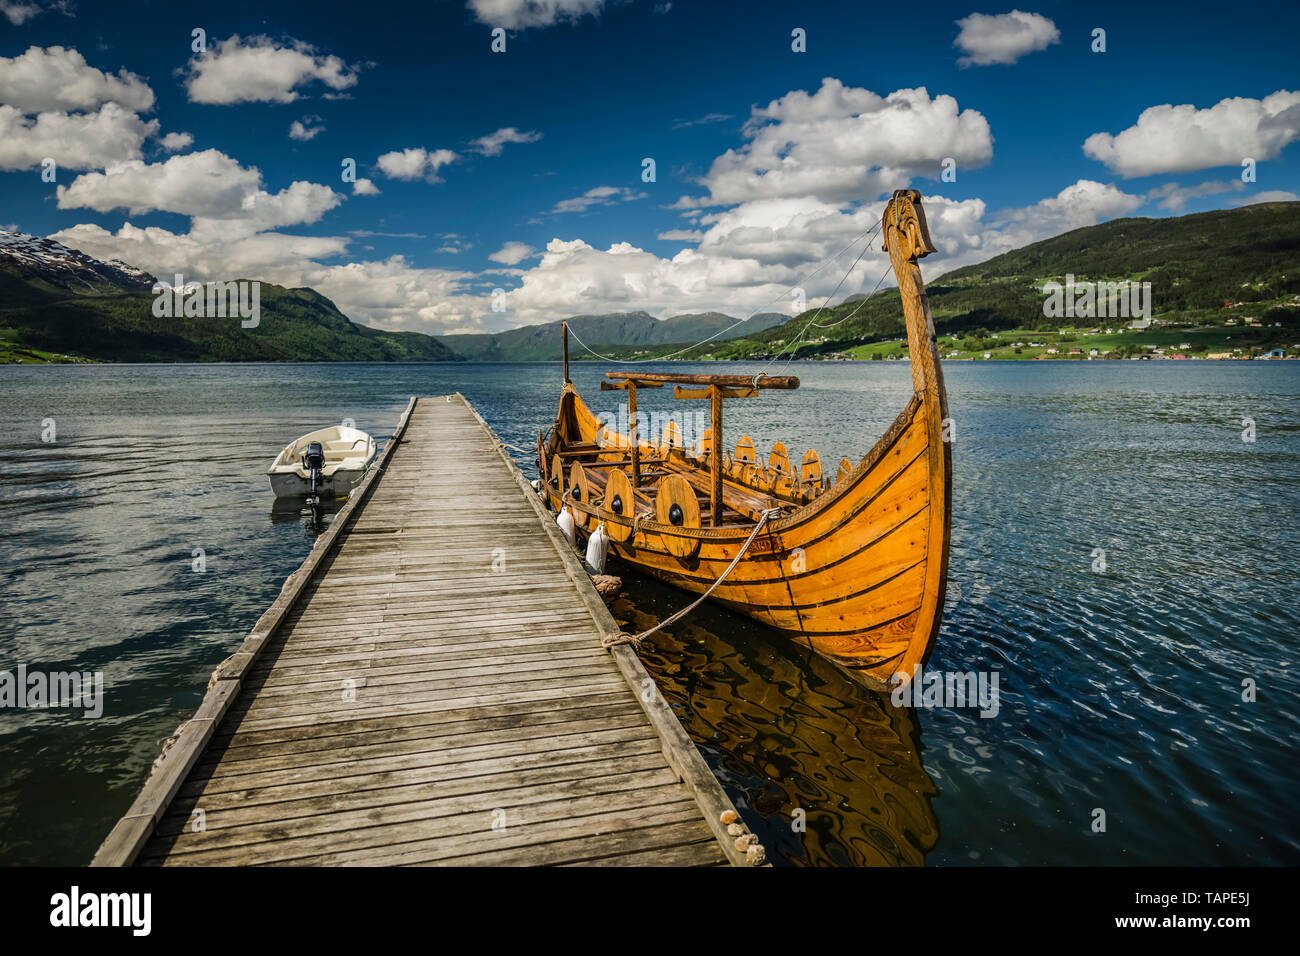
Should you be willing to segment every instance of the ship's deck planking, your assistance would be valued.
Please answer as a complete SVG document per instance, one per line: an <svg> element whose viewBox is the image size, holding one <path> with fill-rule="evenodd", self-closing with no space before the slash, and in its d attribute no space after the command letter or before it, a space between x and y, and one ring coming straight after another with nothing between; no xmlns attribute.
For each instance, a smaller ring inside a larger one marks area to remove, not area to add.
<svg viewBox="0 0 1300 956"><path fill-rule="evenodd" d="M745 863L719 819L732 806L629 647L601 648L601 637L618 631L582 568L491 430L460 395L412 400L383 456L235 655L218 668L202 704L158 762L140 795L100 848L95 865L560 864L635 865L717 865Z"/></svg>

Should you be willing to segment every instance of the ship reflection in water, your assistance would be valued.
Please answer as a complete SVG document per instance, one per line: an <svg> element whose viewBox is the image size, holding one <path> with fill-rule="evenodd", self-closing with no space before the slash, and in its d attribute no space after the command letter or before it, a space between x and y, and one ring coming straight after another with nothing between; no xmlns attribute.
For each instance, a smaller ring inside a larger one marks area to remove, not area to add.
<svg viewBox="0 0 1300 956"><path fill-rule="evenodd" d="M651 675L775 865L834 866L920 866L940 835L931 802L938 789L922 766L919 715L862 686L819 655L758 624L706 603L670 628L647 639L639 654ZM610 608L621 627L634 633L649 628L690 601L688 595L636 574L622 564L609 569L624 578L624 591Z"/></svg>

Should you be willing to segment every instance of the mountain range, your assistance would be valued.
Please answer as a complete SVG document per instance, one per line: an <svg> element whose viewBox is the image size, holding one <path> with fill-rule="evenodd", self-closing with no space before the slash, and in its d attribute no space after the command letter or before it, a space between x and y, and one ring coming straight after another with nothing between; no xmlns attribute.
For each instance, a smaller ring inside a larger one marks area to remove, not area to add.
<svg viewBox="0 0 1300 956"><path fill-rule="evenodd" d="M560 320L501 333L431 336L415 332L389 332L351 322L328 298L309 288L292 289L261 282L259 323L244 329L236 318L160 317L153 315L155 276L117 260L102 262L51 239L0 231L0 362L33 362L79 360L122 362L282 361L522 361L559 360L562 352ZM718 338L760 331L789 318L779 313L758 314L743 322L719 313L688 314L661 320L642 312L576 316L568 320L576 336L594 347L660 346L677 341L692 343L722 333Z"/></svg>
<svg viewBox="0 0 1300 956"><path fill-rule="evenodd" d="M684 314L661 320L644 311L599 315L580 315L565 319L576 340L571 343L571 358L582 358L582 350L577 339L591 347L612 346L634 350L643 346L661 346L676 343L695 344L713 336L719 341L755 333L787 321L789 316L778 313L760 313L743 320L715 312ZM561 320L493 334L466 334L442 336L438 339L466 360L482 362L559 360L562 355Z"/></svg>
<svg viewBox="0 0 1300 956"><path fill-rule="evenodd" d="M102 262L50 239L0 231L0 361L448 361L499 362L556 360L561 356L560 320L499 333L432 336L414 332L389 332L353 323L320 292L261 283L261 320L256 328L243 328L237 319L159 318L152 315L154 276L120 261ZM928 294L939 334L984 334L1013 328L1042 329L1072 325L1076 320L1044 317L1043 284L1051 280L1150 282L1155 316L1185 324L1212 325L1229 320L1228 306L1264 317L1267 327L1295 328L1300 309L1300 203L1286 201L1176 217L1119 219L1069 232L928 279ZM902 336L902 313L895 288L869 298L854 294L837 305L792 317L766 312L741 321L719 313L684 314L661 320L644 311L569 317L571 359L587 357L583 346L619 359L710 355L719 359L752 359L777 354L816 357Z"/></svg>
<svg viewBox="0 0 1300 956"><path fill-rule="evenodd" d="M11 362L86 360L116 362L295 361L358 361L449 360L457 357L436 339L420 333L383 331L352 323L330 300L311 289L290 289L262 282L257 327L243 328L238 318L158 317L153 314L155 276L120 262L102 262L52 240L4 231L0 236L0 359Z"/></svg>

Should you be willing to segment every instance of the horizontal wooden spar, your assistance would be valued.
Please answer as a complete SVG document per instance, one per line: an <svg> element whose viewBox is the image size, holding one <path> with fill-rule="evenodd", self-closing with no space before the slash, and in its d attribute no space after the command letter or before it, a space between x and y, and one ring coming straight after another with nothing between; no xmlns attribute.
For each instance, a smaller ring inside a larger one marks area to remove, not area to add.
<svg viewBox="0 0 1300 956"><path fill-rule="evenodd" d="M610 379L634 381L639 385L645 383L671 383L695 385L715 385L725 387L731 387L793 390L799 387L799 379L794 376L756 376L734 375L654 373L609 371L605 376Z"/></svg>
<svg viewBox="0 0 1300 956"><path fill-rule="evenodd" d="M601 391L626 389L629 384L628 381L613 382L601 380L600 385ZM642 379L634 379L630 382L634 387L638 386L648 388L659 388L663 386L664 382L650 381Z"/></svg>

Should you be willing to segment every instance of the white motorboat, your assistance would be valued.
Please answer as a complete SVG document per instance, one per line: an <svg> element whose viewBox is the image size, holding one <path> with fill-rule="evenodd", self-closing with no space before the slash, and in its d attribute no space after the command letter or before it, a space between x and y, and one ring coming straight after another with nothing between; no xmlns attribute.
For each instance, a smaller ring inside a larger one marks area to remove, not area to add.
<svg viewBox="0 0 1300 956"><path fill-rule="evenodd" d="M361 480L376 454L376 444L372 436L355 428L340 425L310 432L285 447L276 458L268 470L270 486L276 498L306 497L324 500L347 496L352 488Z"/></svg>

